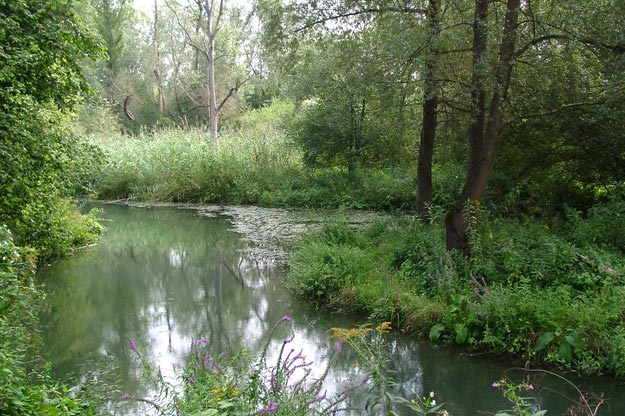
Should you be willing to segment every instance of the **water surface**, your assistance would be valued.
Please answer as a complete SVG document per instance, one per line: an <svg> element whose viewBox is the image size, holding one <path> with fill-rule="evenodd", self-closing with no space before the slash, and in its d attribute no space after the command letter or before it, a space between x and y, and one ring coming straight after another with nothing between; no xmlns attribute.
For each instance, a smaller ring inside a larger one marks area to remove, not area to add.
<svg viewBox="0 0 625 416"><path fill-rule="evenodd" d="M280 264L281 251L259 250L258 239L265 235L269 240L280 234L276 224L285 221L301 231L307 229L303 224L320 223L319 214L281 210L267 211L254 208L183 210L172 207L137 208L115 205L101 205L106 231L98 245L55 263L39 272L48 294L46 310L42 317L47 356L58 376L78 378L91 370L111 369L120 382L121 392L111 392L111 397L118 398L122 394L145 398L154 392L140 380L141 369L128 345L131 339L145 358L161 369L168 380L175 381L175 366L183 366L193 340L205 337L212 351L234 353L242 347L257 352L264 346L269 329L284 316L293 317L294 345L315 362L319 374L337 346L328 337L327 329L336 326L347 327L357 324L359 319L316 310L301 300L293 299L280 283L285 269ZM507 402L490 386L514 364L485 357L472 357L457 349L437 347L408 338L390 336L388 351L400 392L410 396L412 389L422 394L435 390L451 415L471 415L507 408ZM623 384L605 379L587 380L581 384L613 399L601 415L625 415ZM327 388L331 392L360 376L352 366L354 360L348 351L329 375ZM563 414L571 402L557 394L541 389L541 403L553 415ZM545 379L540 385L575 398L574 391L551 379ZM120 412L134 415L148 410L124 407ZM255 245L246 234L254 234ZM507 373L518 379L521 374Z"/></svg>

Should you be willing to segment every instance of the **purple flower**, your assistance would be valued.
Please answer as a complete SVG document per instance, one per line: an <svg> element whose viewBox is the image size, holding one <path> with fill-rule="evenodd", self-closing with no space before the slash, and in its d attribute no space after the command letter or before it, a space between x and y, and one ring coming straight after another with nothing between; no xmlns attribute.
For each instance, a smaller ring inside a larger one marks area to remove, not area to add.
<svg viewBox="0 0 625 416"><path fill-rule="evenodd" d="M494 381L491 385L491 387L496 388L500 387L499 386L499 383L495 382Z"/></svg>
<svg viewBox="0 0 625 416"><path fill-rule="evenodd" d="M308 401L307 403L308 405L312 405L314 403L323 401L326 397L326 391L323 392L325 393L317 395L314 399Z"/></svg>
<svg viewBox="0 0 625 416"><path fill-rule="evenodd" d="M207 338L203 337L199 339L198 339L196 343L196 346L203 345L207 343L208 342Z"/></svg>
<svg viewBox="0 0 625 416"><path fill-rule="evenodd" d="M129 340L129 344L132 351L136 353L137 352L137 348L135 343L131 340Z"/></svg>
<svg viewBox="0 0 625 416"><path fill-rule="evenodd" d="M327 391L323 391L325 392L321 395L317 395L317 398L316 396L315 401L319 402L323 401L326 397L326 395Z"/></svg>
<svg viewBox="0 0 625 416"><path fill-rule="evenodd" d="M293 319L291 317L287 316L283 316L281 319L282 322L292 323L293 321Z"/></svg>
<svg viewBox="0 0 625 416"><path fill-rule="evenodd" d="M528 390L533 391L534 389L534 388L533 384L529 384L528 386Z"/></svg>
<svg viewBox="0 0 625 416"><path fill-rule="evenodd" d="M261 414L276 413L278 409L278 405L276 403L275 404L271 398L266 408L263 409L258 413Z"/></svg>
<svg viewBox="0 0 625 416"><path fill-rule="evenodd" d="M291 342L291 340L292 342L294 338L294 334L292 337L283 339L283 343L286 344Z"/></svg>
<svg viewBox="0 0 625 416"><path fill-rule="evenodd" d="M336 348L336 352L339 353L342 351L344 342L342 341L344 340L339 339Z"/></svg>
<svg viewBox="0 0 625 416"><path fill-rule="evenodd" d="M126 396L125 394L121 396L121 400L131 400L132 398L131 396L127 395Z"/></svg>

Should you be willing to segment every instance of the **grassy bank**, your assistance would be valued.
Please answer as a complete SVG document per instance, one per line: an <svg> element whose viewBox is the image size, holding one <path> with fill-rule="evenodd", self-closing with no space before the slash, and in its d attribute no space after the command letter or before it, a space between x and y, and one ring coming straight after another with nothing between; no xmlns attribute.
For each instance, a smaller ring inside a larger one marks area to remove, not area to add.
<svg viewBox="0 0 625 416"><path fill-rule="evenodd" d="M93 137L89 140L103 151L105 162L100 170L92 179L92 188L98 198L210 203L251 204L267 206L330 207L343 207L382 210L411 209L416 200L416 173L414 167L369 167L350 173L343 168L309 168L304 165L301 151L288 136L283 127L293 110L289 105L277 103L267 108L246 112L237 123L237 131L224 131L215 147L204 130L163 130L136 136ZM462 184L461 168L452 166L436 166L437 203L447 203L450 195L455 195Z"/></svg>
<svg viewBox="0 0 625 416"><path fill-rule="evenodd" d="M505 220L488 218L487 213L479 209L472 209L472 231L473 255L470 259L445 251L443 222L436 220L429 226L415 220L399 219L374 225L364 232L357 232L342 224L334 224L306 238L290 260L288 284L296 293L321 305L339 310L355 310L366 314L374 321L388 320L406 332L422 334L435 342L462 344L481 350L514 355L537 364L548 364L590 372L625 376L625 284L624 244L606 229L602 234L597 226L610 224L611 229L625 229L625 211L621 198L608 203L594 208L585 220L572 212L566 225L554 230L534 220L528 219Z"/></svg>
<svg viewBox="0 0 625 416"><path fill-rule="evenodd" d="M240 204L254 204L266 206L344 207L376 209L396 209L410 206L415 198L416 181L414 171L405 168L366 170L350 176L342 169L308 169L304 167L299 153L285 136L277 135L271 137L260 135L250 137L236 134L222 136L217 146L211 145L203 131L166 130L150 135L135 137L118 137L96 141L109 160L95 180L95 190L99 198L117 199L128 198L138 200Z"/></svg>

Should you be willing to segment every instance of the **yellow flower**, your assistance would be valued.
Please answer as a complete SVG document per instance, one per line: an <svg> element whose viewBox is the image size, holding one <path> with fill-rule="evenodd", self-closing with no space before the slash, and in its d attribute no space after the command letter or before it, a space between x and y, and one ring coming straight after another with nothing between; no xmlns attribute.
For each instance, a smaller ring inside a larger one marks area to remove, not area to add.
<svg viewBox="0 0 625 416"><path fill-rule="evenodd" d="M389 322L383 322L375 328L375 330L376 332L381 334L390 332L391 328L391 323Z"/></svg>

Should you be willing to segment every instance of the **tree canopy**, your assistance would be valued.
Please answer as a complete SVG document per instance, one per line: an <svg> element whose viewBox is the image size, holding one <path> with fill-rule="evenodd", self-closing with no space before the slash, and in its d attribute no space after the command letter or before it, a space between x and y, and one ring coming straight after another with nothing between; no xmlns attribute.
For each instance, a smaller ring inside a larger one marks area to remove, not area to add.
<svg viewBox="0 0 625 416"><path fill-rule="evenodd" d="M32 244L43 241L58 230L50 213L56 208L58 199L72 186L72 177L80 171L77 155L78 144L68 133L68 123L71 112L77 106L81 94L89 89L81 67L83 59L99 57L101 50L99 40L76 16L75 2L70 0L0 1L0 116L0 188L4 189L0 202L0 222L9 225L18 237L20 244Z"/></svg>

